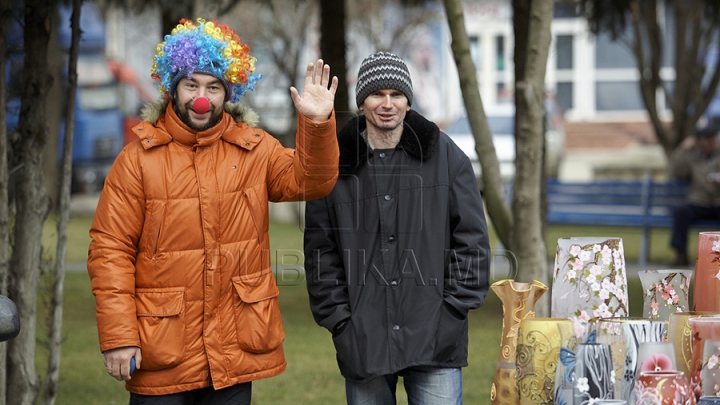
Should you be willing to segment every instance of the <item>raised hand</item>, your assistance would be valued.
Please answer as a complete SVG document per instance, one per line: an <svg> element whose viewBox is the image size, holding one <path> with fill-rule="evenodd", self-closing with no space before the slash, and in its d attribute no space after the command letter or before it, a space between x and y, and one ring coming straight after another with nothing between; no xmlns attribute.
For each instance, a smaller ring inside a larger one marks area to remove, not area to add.
<svg viewBox="0 0 720 405"><path fill-rule="evenodd" d="M302 95L294 86L290 87L291 96L297 112L311 119L315 122L323 122L328 120L332 111L334 104L334 99L338 83L337 77L333 77L330 84L330 66L324 64L321 58L314 64L308 64Z"/></svg>

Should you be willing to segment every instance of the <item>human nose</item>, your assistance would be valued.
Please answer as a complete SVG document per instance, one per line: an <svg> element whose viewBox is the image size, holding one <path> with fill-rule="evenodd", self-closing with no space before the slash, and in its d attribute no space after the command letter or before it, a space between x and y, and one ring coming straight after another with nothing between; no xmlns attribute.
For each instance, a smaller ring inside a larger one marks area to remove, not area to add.
<svg viewBox="0 0 720 405"><path fill-rule="evenodd" d="M208 98L208 92L207 88L203 86L199 86L196 93L196 97L203 97Z"/></svg>
<svg viewBox="0 0 720 405"><path fill-rule="evenodd" d="M392 106L392 100L390 95L386 95L383 100L382 106L386 108L391 108Z"/></svg>

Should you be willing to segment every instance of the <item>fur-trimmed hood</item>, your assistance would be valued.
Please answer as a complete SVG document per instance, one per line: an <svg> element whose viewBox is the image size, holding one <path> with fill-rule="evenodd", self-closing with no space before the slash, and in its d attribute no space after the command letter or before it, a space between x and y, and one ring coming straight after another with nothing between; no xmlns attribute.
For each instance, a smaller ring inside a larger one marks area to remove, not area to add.
<svg viewBox="0 0 720 405"><path fill-rule="evenodd" d="M225 112L231 114L236 122L244 122L251 127L257 127L259 123L259 115L252 109L240 103L232 103L226 102L224 105ZM169 104L169 100L160 100L155 102L146 104L141 111L141 116L144 121L147 121L155 125L160 117L165 111Z"/></svg>
<svg viewBox="0 0 720 405"><path fill-rule="evenodd" d="M436 149L440 131L436 124L426 119L414 110L409 110L406 115L404 121L404 129L398 146L410 154L422 160L426 160L432 156ZM341 174L351 174L356 172L367 160L368 147L366 142L360 134L366 129L366 119L363 114L348 121L338 134L338 139L340 151L340 165L339 170Z"/></svg>

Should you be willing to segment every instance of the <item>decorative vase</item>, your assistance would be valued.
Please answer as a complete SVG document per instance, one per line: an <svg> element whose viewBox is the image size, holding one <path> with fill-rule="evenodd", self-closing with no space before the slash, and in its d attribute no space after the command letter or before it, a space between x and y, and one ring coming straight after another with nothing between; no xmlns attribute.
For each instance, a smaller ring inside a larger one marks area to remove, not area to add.
<svg viewBox="0 0 720 405"><path fill-rule="evenodd" d="M518 330L523 319L534 318L534 307L536 302L548 288L543 283L536 281L529 283L520 283L510 279L503 279L492 284L491 288L500 299L503 305L503 321L500 352L491 390L491 400L493 405L516 405L520 403L516 382L516 354L518 335Z"/></svg>
<svg viewBox="0 0 720 405"><path fill-rule="evenodd" d="M516 363L516 380L521 405L541 405L546 404L550 405L554 403L554 387L561 345L574 335L573 323L568 319L542 318L530 318L521 320L518 336Z"/></svg>
<svg viewBox="0 0 720 405"><path fill-rule="evenodd" d="M703 316L690 319L692 338L693 352L690 369L691 370L690 379L690 384L694 392L698 398L702 395L704 382L702 378L703 360L705 356L704 350L706 341L711 340L716 340L720 339L720 317L714 316Z"/></svg>
<svg viewBox="0 0 720 405"><path fill-rule="evenodd" d="M693 293L693 309L696 311L707 311L720 312L720 232L699 232L698 247L695 271Z"/></svg>
<svg viewBox="0 0 720 405"><path fill-rule="evenodd" d="M691 378L691 364L693 352L692 335L692 331L689 320L696 317L714 315L718 313L710 312L690 311L692 312L682 312L672 313L669 318L668 327L667 340L673 344L675 353L677 370L683 372L686 378Z"/></svg>
<svg viewBox="0 0 720 405"><path fill-rule="evenodd" d="M630 317L628 318L605 318L599 320L592 326L597 333L597 343L610 344L614 366L615 388L615 398L629 400L631 395L637 374L639 347L642 342L661 342L665 336L666 326L665 322L656 321L646 318Z"/></svg>
<svg viewBox="0 0 720 405"><path fill-rule="evenodd" d="M667 321L671 313L676 312L684 312L689 310L689 301L688 297L691 277L693 272L692 270L671 269L669 270L643 270L638 273L643 287L644 295L644 300L643 317Z"/></svg>
<svg viewBox="0 0 720 405"><path fill-rule="evenodd" d="M640 372L653 371L677 371L676 366L676 362L673 344L661 341L659 342L640 342L638 350L637 365L635 374L639 375Z"/></svg>
<svg viewBox="0 0 720 405"><path fill-rule="evenodd" d="M553 277L551 314L552 318L569 318L577 324L578 332L582 331L587 324L600 318L617 317L626 317L629 313L628 304L627 281L623 246L621 238L594 237L579 237L575 238L558 238Z"/></svg>
<svg viewBox="0 0 720 405"><path fill-rule="evenodd" d="M704 344L701 376L702 386L702 396L709 396L720 397L720 340L716 339L707 339Z"/></svg>
<svg viewBox="0 0 720 405"><path fill-rule="evenodd" d="M695 405L695 398L687 381L682 372L678 371L653 371L649 372L641 372L637 379L633 392L633 397L629 403L636 405Z"/></svg>
<svg viewBox="0 0 720 405"><path fill-rule="evenodd" d="M613 367L611 355L610 345L606 344L590 343L583 343L578 345L578 349L575 360L574 383L574 405L586 405L593 404L599 399L613 399L614 393L614 386Z"/></svg>

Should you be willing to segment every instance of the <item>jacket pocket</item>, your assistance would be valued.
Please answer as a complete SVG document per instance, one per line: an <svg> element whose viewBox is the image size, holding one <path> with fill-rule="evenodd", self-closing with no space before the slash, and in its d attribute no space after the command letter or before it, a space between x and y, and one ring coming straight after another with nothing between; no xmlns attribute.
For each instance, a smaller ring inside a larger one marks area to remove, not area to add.
<svg viewBox="0 0 720 405"><path fill-rule="evenodd" d="M159 241L165 214L166 205L165 201L155 200L151 200L146 210L146 216L143 231L145 239L145 249L149 257L154 261L158 251Z"/></svg>
<svg viewBox="0 0 720 405"><path fill-rule="evenodd" d="M181 362L184 356L185 341L184 302L184 288L137 288L135 298L139 333L143 358L142 365L144 370L159 370L175 366Z"/></svg>
<svg viewBox="0 0 720 405"><path fill-rule="evenodd" d="M434 360L438 362L455 362L467 351L467 347L462 347L462 342L467 341L468 325L467 317L463 315L451 305L444 301L440 311L440 317L436 334L436 348L434 354Z"/></svg>
<svg viewBox="0 0 720 405"><path fill-rule="evenodd" d="M266 269L262 273L233 277L232 281L239 298L235 313L238 342L242 350L254 353L264 353L278 348L284 340L284 334L278 300L279 290L270 269Z"/></svg>
<svg viewBox="0 0 720 405"><path fill-rule="evenodd" d="M262 238L268 228L268 217L258 196L254 188L250 188L243 191L251 218L256 230L258 243L262 243ZM264 205L267 206L267 200Z"/></svg>
<svg viewBox="0 0 720 405"><path fill-rule="evenodd" d="M336 350L338 363L341 373L344 377L352 380L361 381L367 379L369 376L365 370L364 372L366 361L360 357L359 351L360 349L357 343L351 318L346 323L338 333L333 335L332 339Z"/></svg>

